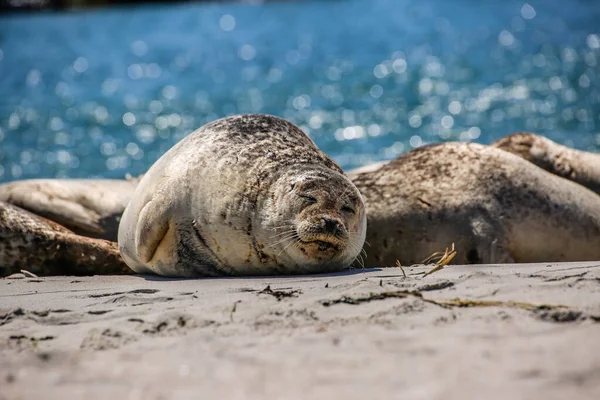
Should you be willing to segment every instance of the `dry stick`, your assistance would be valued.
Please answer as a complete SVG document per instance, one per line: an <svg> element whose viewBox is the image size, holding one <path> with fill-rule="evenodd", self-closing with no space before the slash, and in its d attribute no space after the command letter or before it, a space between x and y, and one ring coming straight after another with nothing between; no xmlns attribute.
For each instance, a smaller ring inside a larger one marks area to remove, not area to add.
<svg viewBox="0 0 600 400"><path fill-rule="evenodd" d="M232 308L230 312L230 322L233 322L233 315L237 310L237 304L243 302L240 300L236 300L238 301L235 301Z"/></svg>
<svg viewBox="0 0 600 400"><path fill-rule="evenodd" d="M403 274L404 280L405 278L406 280L407 276L399 260L397 260L396 262L397 268L398 266L401 270L401 271Z"/></svg>
<svg viewBox="0 0 600 400"><path fill-rule="evenodd" d="M433 254L423 261L423 265L427 262L433 261L436 257L440 257L436 262L437 266L432 269L424 274L423 277L430 275L444 268L448 264L450 263L457 253L454 247L454 243L452 243L451 249L446 248L445 253L438 252Z"/></svg>
<svg viewBox="0 0 600 400"><path fill-rule="evenodd" d="M512 301L488 300L479 300L461 299L457 298L453 299L437 299L425 298L420 291L388 291L377 293L371 293L367 296L357 297L343 296L338 299L322 301L322 305L327 307L333 305L342 303L347 304L357 305L361 303L390 298L406 298L410 296L417 297L428 303L434 304L444 308L455 307L463 308L470 307L501 307L518 308L530 311L540 309L546 309L569 308L565 305L537 304L524 302Z"/></svg>
<svg viewBox="0 0 600 400"><path fill-rule="evenodd" d="M20 272L27 276L31 277L32 278L39 278L38 275L35 274L27 270L21 269Z"/></svg>
<svg viewBox="0 0 600 400"><path fill-rule="evenodd" d="M288 297L296 297L300 294L303 293L299 290L291 290L285 291L280 289L278 290L272 290L269 284L268 286L257 294L265 294L270 295L274 297L279 301L283 298Z"/></svg>
<svg viewBox="0 0 600 400"><path fill-rule="evenodd" d="M479 300L461 299L457 298L453 299L446 299L436 300L423 298L423 300L440 306L459 307L461 308L466 307L500 307L517 308L529 311L544 309L568 308L568 306L564 305L537 304L525 302L492 300Z"/></svg>

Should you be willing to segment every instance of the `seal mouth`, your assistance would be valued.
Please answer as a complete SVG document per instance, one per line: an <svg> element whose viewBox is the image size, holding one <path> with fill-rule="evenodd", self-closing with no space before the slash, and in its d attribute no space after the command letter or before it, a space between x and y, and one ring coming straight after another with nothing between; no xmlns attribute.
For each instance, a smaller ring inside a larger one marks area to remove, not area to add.
<svg viewBox="0 0 600 400"><path fill-rule="evenodd" d="M321 252L325 252L332 251L337 252L340 250L340 246L337 244L328 241L317 239L315 240L301 240L300 243L307 245L311 245L315 246L317 250Z"/></svg>

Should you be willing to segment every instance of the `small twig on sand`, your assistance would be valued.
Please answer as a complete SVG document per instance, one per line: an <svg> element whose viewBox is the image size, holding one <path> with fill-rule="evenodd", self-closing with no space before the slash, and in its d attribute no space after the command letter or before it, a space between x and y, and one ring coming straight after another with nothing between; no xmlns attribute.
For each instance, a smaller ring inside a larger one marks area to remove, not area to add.
<svg viewBox="0 0 600 400"><path fill-rule="evenodd" d="M237 300L234 304L230 312L230 321L233 322L233 314L236 312L237 308L237 304L242 302L242 300Z"/></svg>
<svg viewBox="0 0 600 400"><path fill-rule="evenodd" d="M40 278L37 275L27 270L21 269L20 272L29 277L34 278Z"/></svg>
<svg viewBox="0 0 600 400"><path fill-rule="evenodd" d="M473 307L500 307L517 308L529 311L539 310L563 309L569 306L563 305L537 304L533 303L513 301L487 300L456 299L435 299L425 298L420 291L387 291L378 293L370 293L369 295L356 297L344 296L338 299L321 301L321 304L327 307L338 304L346 304L357 305L362 303L390 298L406 298L410 296L417 297L428 303L434 304L446 308L456 307L460 308Z"/></svg>
<svg viewBox="0 0 600 400"><path fill-rule="evenodd" d="M397 260L396 263L397 267L401 269L401 271L403 274L404 279L408 278L407 277L407 276L399 260Z"/></svg>
<svg viewBox="0 0 600 400"><path fill-rule="evenodd" d="M259 292L257 293L260 294L266 294L270 295L274 297L279 301L283 298L292 297L297 297L302 292L299 290L286 290L288 291L280 290L272 290L269 284L266 288Z"/></svg>
<svg viewBox="0 0 600 400"><path fill-rule="evenodd" d="M441 299L437 300L431 299L423 299L424 301L435 304L440 306L465 308L472 307L498 307L517 308L529 311L538 310L563 309L569 307L565 305L537 304L525 302L492 300L477 300L454 298L456 299Z"/></svg>
<svg viewBox="0 0 600 400"><path fill-rule="evenodd" d="M427 264L435 260L436 267L425 273L423 277L430 275L442 269L451 262L454 257L455 257L457 253L455 250L454 244L453 242L450 249L446 248L444 253L438 252L433 254L423 261L422 264Z"/></svg>

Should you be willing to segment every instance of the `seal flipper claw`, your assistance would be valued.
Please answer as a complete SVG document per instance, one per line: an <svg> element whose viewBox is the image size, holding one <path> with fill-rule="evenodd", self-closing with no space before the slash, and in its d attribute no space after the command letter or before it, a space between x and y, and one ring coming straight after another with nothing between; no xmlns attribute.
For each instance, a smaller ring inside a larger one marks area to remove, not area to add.
<svg viewBox="0 0 600 400"><path fill-rule="evenodd" d="M135 234L135 242L137 255L142 262L147 263L152 259L159 245L165 236L169 228L169 220L167 210L155 201L151 200L145 205L140 213L139 219L137 223Z"/></svg>

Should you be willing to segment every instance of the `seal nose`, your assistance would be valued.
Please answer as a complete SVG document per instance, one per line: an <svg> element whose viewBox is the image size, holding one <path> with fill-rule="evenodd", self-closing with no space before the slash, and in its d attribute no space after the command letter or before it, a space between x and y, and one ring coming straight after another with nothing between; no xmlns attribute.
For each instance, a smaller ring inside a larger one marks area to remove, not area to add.
<svg viewBox="0 0 600 400"><path fill-rule="evenodd" d="M320 222L321 225L323 229L327 232L329 232L335 234L340 230L340 224L339 220L326 216L322 216Z"/></svg>

